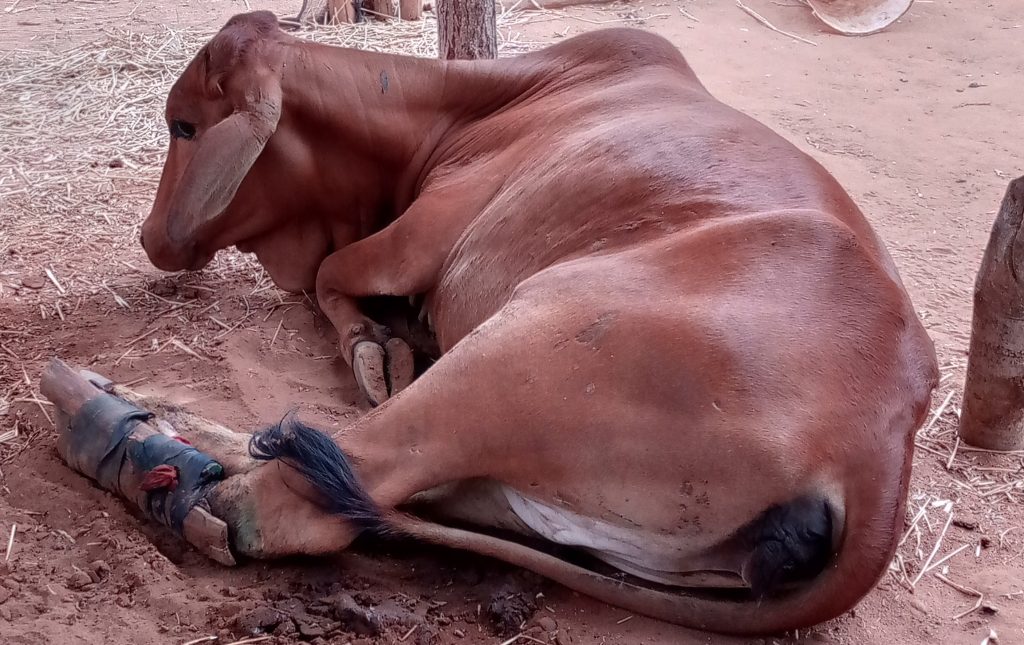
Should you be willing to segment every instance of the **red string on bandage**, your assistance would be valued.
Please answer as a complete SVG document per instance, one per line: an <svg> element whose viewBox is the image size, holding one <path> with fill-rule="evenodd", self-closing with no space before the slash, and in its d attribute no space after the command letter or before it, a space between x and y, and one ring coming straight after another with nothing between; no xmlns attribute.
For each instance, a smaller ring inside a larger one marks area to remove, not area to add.
<svg viewBox="0 0 1024 645"><path fill-rule="evenodd" d="M178 472L176 467L165 464L160 465L145 473L140 484L140 489L147 492L155 490L166 489L170 491L174 491L178 484Z"/></svg>

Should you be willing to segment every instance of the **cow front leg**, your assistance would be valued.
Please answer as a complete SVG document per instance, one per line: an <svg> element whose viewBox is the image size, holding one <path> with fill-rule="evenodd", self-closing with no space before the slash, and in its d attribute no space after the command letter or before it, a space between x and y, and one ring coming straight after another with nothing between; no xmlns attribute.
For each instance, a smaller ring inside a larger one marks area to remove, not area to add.
<svg viewBox="0 0 1024 645"><path fill-rule="evenodd" d="M466 223L472 218L476 205L464 195L459 199L451 199L440 193L428 193L420 196L404 214L384 230L342 248L326 258L319 268L316 284L317 296L321 309L338 331L340 351L352 369L356 381L364 395L376 407L411 383L414 376L413 352L405 341L394 337L389 329L365 316L357 304L359 299L380 296L416 296L432 290L442 266Z"/></svg>
<svg viewBox="0 0 1024 645"><path fill-rule="evenodd" d="M340 353L352 370L357 385L365 398L374 406L379 405L409 384L414 377L414 358L411 348L402 340L393 336L389 328L363 314L355 298L344 293L335 283L323 269L336 258L339 252L328 258L321 267L317 290L319 306L338 332Z"/></svg>

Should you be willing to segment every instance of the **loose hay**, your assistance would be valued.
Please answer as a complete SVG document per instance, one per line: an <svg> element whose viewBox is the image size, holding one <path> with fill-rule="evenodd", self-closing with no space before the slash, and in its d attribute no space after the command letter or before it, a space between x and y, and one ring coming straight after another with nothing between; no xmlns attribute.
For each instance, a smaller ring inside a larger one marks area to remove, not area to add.
<svg viewBox="0 0 1024 645"><path fill-rule="evenodd" d="M920 489L912 491L907 509L908 523L889 571L898 583L912 593L918 585L931 578L974 598L975 604L952 618L958 620L980 608L985 600L979 592L957 582L957 570L981 562L983 549L995 549L1012 553L1017 548L1001 535L998 544L991 544L991 534L986 534L986 527L1003 525L1007 505L1024 505L1024 459L1020 453L999 453L975 449L960 442L957 432L961 411L959 405L965 365L961 363L943 365L942 371L951 378L943 378L934 400L938 402L916 438L917 454L914 467L920 471L922 462L935 460L949 476L939 481L915 482ZM975 520L969 522L957 519L957 513L968 511ZM951 530L951 525L965 530Z"/></svg>

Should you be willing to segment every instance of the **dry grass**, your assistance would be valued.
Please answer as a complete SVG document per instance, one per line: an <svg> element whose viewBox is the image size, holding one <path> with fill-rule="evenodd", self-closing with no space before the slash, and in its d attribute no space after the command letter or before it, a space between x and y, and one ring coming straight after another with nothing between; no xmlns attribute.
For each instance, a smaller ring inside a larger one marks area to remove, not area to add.
<svg viewBox="0 0 1024 645"><path fill-rule="evenodd" d="M1020 536L1009 536L1013 529L1002 529L1007 524L1009 507L1024 505L1024 451L997 453L967 446L960 442L957 432L961 412L960 401L966 360L943 364L940 387L934 398L935 406L916 438L915 478L907 509L907 525L890 570L894 579L912 594L924 580L932 578L964 595L968 602L963 611L946 618L959 619L980 609L994 607L999 600L987 598L980 592L956 581L966 569L981 562L985 551L1003 552L1003 561L1008 562L1022 555L1019 550ZM920 475L929 469L923 467L929 460L941 469L943 478L924 480Z"/></svg>

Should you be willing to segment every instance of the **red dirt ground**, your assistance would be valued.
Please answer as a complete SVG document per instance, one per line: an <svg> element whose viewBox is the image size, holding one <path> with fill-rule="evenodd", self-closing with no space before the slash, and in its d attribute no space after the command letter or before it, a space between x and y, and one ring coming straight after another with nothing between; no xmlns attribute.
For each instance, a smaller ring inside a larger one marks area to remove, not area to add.
<svg viewBox="0 0 1024 645"><path fill-rule="evenodd" d="M21 433L0 446L0 643L182 643L213 634L222 645L272 627L272 642L389 643L500 643L523 631L518 643L761 643L807 641L823 643L979 643L995 629L1000 643L1024 642L1024 461L1020 455L990 455L952 447L969 327L972 280L1007 180L1024 172L1020 143L1023 16L1012 4L958 0L919 1L895 27L867 39L831 35L799 4L749 0L749 4L782 28L816 41L815 47L770 31L727 1L648 2L546 15L517 28L526 39L548 42L632 16L677 44L714 94L774 127L824 163L857 199L892 251L922 317L936 342L944 375L935 408L952 392L950 403L921 437L908 511L908 533L895 569L854 612L808 632L748 641L714 637L629 615L495 563L412 545L385 548L368 544L337 558L252 564L225 570L194 553L64 466L54 451L52 426L32 397L44 362L56 355L142 389L172 395L204 415L240 429L254 428L295 405L315 421L338 427L360 414L353 385L335 358L333 331L298 298L284 298L238 255L230 255L200 274L167 277L150 267L135 242L156 175L139 176L129 167L96 170L109 180L93 199L108 206L115 229L72 213L36 212L30 203L0 196L0 398L0 430ZM244 7L241 2L105 1L4 0L0 10L0 66L10 50L59 48L85 41L114 23L143 33L163 25L215 28ZM10 133L0 133L0 189L20 185L11 167L40 160L6 159ZM941 536L934 560L964 548L907 589ZM251 1L254 7L293 13L291 3ZM376 637L357 633L370 617L382 624ZM197 359L166 342L174 336L203 356ZM101 275L123 295L121 307L110 290L88 276ZM62 283L62 295L44 273L48 267ZM8 561L4 556L12 524L17 526ZM943 501L952 501L952 522L947 525ZM25 233L38 217L41 233ZM81 148L96 144L82 131ZM46 227L66 216L64 229Z"/></svg>

